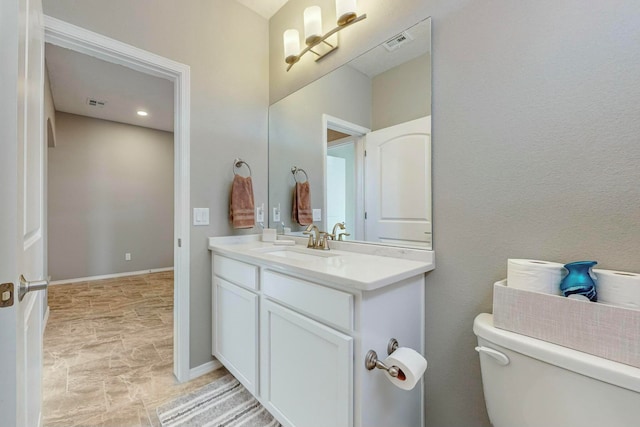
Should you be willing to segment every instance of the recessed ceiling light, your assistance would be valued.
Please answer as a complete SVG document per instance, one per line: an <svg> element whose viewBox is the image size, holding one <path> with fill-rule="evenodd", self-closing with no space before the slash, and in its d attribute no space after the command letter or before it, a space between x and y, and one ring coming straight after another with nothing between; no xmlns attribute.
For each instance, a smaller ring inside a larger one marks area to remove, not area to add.
<svg viewBox="0 0 640 427"><path fill-rule="evenodd" d="M148 113L146 111L140 110L136 112L138 113L137 114L140 116L148 116Z"/></svg>

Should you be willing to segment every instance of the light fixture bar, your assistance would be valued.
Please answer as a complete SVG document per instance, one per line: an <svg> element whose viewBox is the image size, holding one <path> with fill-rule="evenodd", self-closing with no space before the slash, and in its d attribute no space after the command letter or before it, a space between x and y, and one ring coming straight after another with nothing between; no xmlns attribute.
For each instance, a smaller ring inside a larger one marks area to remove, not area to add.
<svg viewBox="0 0 640 427"><path fill-rule="evenodd" d="M365 19L367 18L366 14L362 14L353 20L343 25L339 25L334 28L325 34L316 42L308 46L298 54L293 62L285 61L289 64L286 70L288 72L296 62L298 62L300 58L310 51L318 56L317 60L331 52L338 47L325 42L328 38L345 28ZM312 48L323 42L331 46L331 49L321 55L317 53L312 51Z"/></svg>

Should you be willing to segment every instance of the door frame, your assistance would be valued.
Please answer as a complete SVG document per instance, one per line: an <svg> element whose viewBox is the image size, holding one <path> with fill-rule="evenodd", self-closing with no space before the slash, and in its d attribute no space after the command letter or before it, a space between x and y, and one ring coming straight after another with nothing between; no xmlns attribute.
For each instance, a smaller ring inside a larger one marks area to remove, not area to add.
<svg viewBox="0 0 640 427"><path fill-rule="evenodd" d="M370 129L327 114L322 114L322 145L323 149L322 162L322 167L324 183L324 187L322 220L328 232L333 225L327 223L327 172L326 174L328 149L327 132L329 129L341 132L351 136L358 136L363 137L371 131ZM356 159L356 220L355 229L351 232L356 236L364 236L364 164L365 148L362 139L355 141Z"/></svg>
<svg viewBox="0 0 640 427"><path fill-rule="evenodd" d="M174 355L174 374L180 383L190 380L189 358L190 282L190 67L186 65L104 36L55 18L44 15L45 42L82 53L105 61L122 65L140 72L172 81L174 85Z"/></svg>

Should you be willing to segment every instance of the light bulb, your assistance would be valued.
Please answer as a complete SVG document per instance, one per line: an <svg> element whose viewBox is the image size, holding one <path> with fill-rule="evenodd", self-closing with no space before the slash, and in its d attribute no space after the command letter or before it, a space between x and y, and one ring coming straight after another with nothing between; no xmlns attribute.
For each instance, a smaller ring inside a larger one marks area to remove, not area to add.
<svg viewBox="0 0 640 427"><path fill-rule="evenodd" d="M318 6L312 6L304 9L304 21L305 39L305 43L309 46L315 45L321 40L322 36L322 29L321 8Z"/></svg>
<svg viewBox="0 0 640 427"><path fill-rule="evenodd" d="M340 26L347 24L357 18L356 7L356 0L336 0L336 8L337 24Z"/></svg>
<svg viewBox="0 0 640 427"><path fill-rule="evenodd" d="M285 62L288 64L292 64L298 61L298 56L300 52L299 32L294 29L289 29L284 32L283 36L284 42L284 50Z"/></svg>

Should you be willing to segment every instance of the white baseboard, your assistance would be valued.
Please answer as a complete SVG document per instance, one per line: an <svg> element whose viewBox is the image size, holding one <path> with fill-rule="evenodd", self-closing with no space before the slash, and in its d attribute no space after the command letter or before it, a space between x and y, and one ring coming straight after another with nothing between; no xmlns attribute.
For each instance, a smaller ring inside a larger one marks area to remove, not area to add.
<svg viewBox="0 0 640 427"><path fill-rule="evenodd" d="M213 360L194 368L191 368L189 374L189 380L192 380L198 377L214 371L224 366L217 360Z"/></svg>
<svg viewBox="0 0 640 427"><path fill-rule="evenodd" d="M80 282L101 280L106 279L116 278L130 276L170 271L174 271L174 267L165 267L167 268L162 268L143 270L136 271L103 275L86 277L51 281L48 285L53 285L68 284Z"/></svg>

